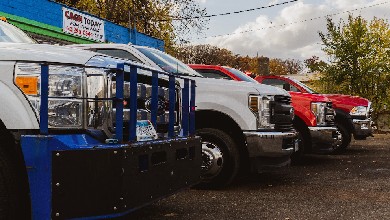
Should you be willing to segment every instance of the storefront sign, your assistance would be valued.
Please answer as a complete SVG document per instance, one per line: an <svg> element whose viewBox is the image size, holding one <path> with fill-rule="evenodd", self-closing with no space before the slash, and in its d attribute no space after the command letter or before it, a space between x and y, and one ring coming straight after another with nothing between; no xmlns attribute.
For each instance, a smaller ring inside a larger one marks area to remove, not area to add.
<svg viewBox="0 0 390 220"><path fill-rule="evenodd" d="M87 38L93 40L103 42L105 41L104 26L104 21L88 15L63 7L63 31L70 34Z"/></svg>

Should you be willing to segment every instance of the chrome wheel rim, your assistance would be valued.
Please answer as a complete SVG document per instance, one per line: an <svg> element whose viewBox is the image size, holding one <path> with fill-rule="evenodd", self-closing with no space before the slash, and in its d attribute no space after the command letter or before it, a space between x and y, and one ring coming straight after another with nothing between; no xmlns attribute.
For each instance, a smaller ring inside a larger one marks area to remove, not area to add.
<svg viewBox="0 0 390 220"><path fill-rule="evenodd" d="M223 154L221 150L216 144L209 142L203 141L202 144L202 167L201 165L202 173L202 178L205 179L211 179L218 175L221 171L223 167L224 163Z"/></svg>

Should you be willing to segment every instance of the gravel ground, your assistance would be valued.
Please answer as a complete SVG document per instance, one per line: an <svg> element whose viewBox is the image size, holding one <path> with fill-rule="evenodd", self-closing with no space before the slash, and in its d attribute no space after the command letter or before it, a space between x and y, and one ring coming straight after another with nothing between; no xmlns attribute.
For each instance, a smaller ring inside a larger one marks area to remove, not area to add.
<svg viewBox="0 0 390 220"><path fill-rule="evenodd" d="M310 155L306 157L302 165L294 166L284 170L272 173L253 175L243 178L233 185L222 190L197 190L193 189L184 191L139 210L127 216L123 219L219 219L348 219L390 219L390 135L381 134L363 141L354 141L345 153L334 155Z"/></svg>

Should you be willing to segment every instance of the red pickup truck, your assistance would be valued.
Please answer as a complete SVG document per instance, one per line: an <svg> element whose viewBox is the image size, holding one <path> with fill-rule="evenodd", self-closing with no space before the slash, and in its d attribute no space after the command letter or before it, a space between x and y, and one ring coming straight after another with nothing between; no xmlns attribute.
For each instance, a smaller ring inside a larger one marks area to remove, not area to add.
<svg viewBox="0 0 390 220"><path fill-rule="evenodd" d="M321 94L330 99L336 112L335 120L342 137L342 143L339 149L344 149L348 147L351 141L352 134L356 140L363 140L369 136L373 136L373 123L371 119L372 110L370 101L362 97L337 94ZM293 92L305 94L318 94L311 88L299 81L288 77L270 75L268 76L258 76L254 79L261 83L280 87Z"/></svg>
<svg viewBox="0 0 390 220"><path fill-rule="evenodd" d="M334 121L335 113L330 100L324 96L314 94L294 92L290 92L294 109L295 117L293 121L295 129L299 132L300 139L299 148L291 157L294 162L298 162L304 153L319 153L330 152L336 149L341 143L341 136L336 127ZM228 67L213 65L190 64L189 66L197 71L204 77L226 79L228 80L243 81L259 83L242 72L236 69Z"/></svg>

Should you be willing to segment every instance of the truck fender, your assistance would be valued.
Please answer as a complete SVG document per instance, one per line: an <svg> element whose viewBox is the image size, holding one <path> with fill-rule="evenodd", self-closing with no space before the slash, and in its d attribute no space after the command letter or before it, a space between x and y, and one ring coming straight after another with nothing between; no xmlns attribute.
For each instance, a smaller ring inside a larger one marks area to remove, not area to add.
<svg viewBox="0 0 390 220"><path fill-rule="evenodd" d="M243 130L256 130L257 126L254 114L247 108L242 108L243 104L234 99L229 99L229 102L224 102L219 103L218 98L207 99L211 101L201 100L201 96L197 96L198 100L196 108L199 110L212 109L215 111L220 112L228 116ZM226 103L230 103L227 106ZM228 99L223 99L226 100ZM245 106L248 104L244 105Z"/></svg>
<svg viewBox="0 0 390 220"><path fill-rule="evenodd" d="M32 110L32 108L24 96L20 91L15 88L13 91L8 85L1 81L0 82L0 90L2 98L1 97L0 112L0 120L3 122L7 129L38 129L39 125L35 114Z"/></svg>
<svg viewBox="0 0 390 220"><path fill-rule="evenodd" d="M294 109L294 111L295 117L299 117L308 127L311 126L316 126L316 119L313 113L309 109L304 107L300 105L293 105Z"/></svg>

